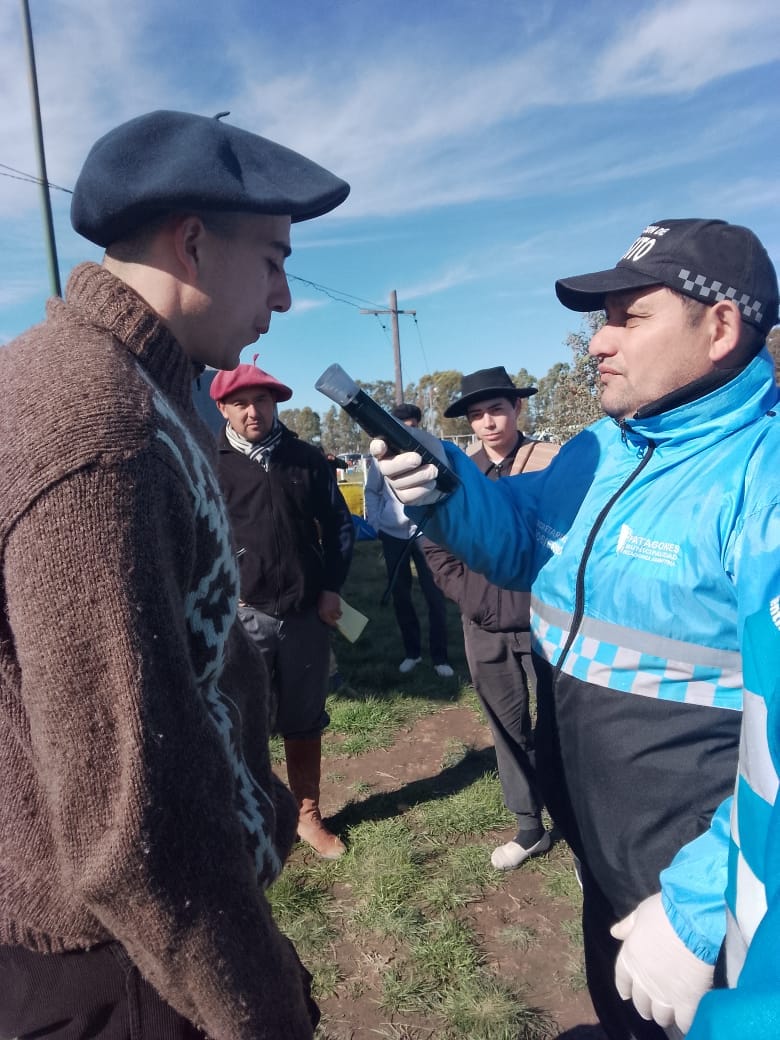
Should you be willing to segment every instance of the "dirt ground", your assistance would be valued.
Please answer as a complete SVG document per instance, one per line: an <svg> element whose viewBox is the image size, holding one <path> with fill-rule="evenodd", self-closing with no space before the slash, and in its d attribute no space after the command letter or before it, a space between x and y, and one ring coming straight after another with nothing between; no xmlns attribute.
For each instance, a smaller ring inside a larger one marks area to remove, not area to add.
<svg viewBox="0 0 780 1040"><path fill-rule="evenodd" d="M468 908L469 922L479 936L490 966L499 975L520 984L529 1003L548 1012L558 1024L559 1036L571 1040L600 1040L603 1036L585 988L573 989L570 981L578 966L577 954L560 925L577 914L567 902L550 897L540 874L521 867L500 890L487 894ZM366 799L377 793L396 792L401 805L405 788L414 802L415 782L430 781L454 741L479 751L492 747L489 730L469 707L453 706L421 719L391 749L372 752L352 758L342 756L328 757L323 762L322 814L334 818L337 825L341 809L356 798L352 785L359 781L373 785ZM430 1024L409 1015L388 1027L386 1014L380 1011L377 1003L383 969L393 960L393 950L385 942L375 948L342 945L334 951L344 983L332 997L320 1001L323 1014L323 1031L328 1040L373 1040L378 1036L402 1040L428 1040L436 1035ZM531 927L539 939L525 952L506 944L501 936L509 924ZM514 836L509 830L495 834L495 845ZM294 851L293 857L308 855L300 844ZM486 842L486 856L494 844L492 834ZM328 775L339 778L338 783L328 783Z"/></svg>

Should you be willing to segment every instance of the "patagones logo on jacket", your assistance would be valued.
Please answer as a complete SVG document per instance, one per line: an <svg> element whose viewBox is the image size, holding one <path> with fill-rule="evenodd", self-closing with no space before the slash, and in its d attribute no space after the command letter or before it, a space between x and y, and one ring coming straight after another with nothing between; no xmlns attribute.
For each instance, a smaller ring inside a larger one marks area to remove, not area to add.
<svg viewBox="0 0 780 1040"><path fill-rule="evenodd" d="M620 529L616 549L618 554L626 555L651 562L660 563L669 566L673 566L678 562L680 551L680 545L672 542L650 539L636 533L628 524L623 524Z"/></svg>

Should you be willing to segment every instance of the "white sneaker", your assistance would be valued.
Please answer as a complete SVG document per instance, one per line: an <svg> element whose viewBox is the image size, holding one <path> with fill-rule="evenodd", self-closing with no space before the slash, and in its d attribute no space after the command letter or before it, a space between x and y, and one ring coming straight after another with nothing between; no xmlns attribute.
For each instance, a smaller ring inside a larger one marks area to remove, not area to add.
<svg viewBox="0 0 780 1040"><path fill-rule="evenodd" d="M434 666L434 670L439 677L449 678L454 676L454 672L451 666L445 662Z"/></svg>
<svg viewBox="0 0 780 1040"><path fill-rule="evenodd" d="M549 832L544 832L541 838L531 848L525 848L514 840L508 842L494 850L491 856L491 863L496 870L506 871L515 869L532 856L548 851L552 843Z"/></svg>
<svg viewBox="0 0 780 1040"><path fill-rule="evenodd" d="M413 658L406 657L401 663L399 667L399 673L406 674L410 672L420 663L422 659L421 657Z"/></svg>
<svg viewBox="0 0 780 1040"><path fill-rule="evenodd" d="M572 853L573 864L574 868L575 877L579 886L582 892L583 888L581 866L581 862L579 858Z"/></svg>

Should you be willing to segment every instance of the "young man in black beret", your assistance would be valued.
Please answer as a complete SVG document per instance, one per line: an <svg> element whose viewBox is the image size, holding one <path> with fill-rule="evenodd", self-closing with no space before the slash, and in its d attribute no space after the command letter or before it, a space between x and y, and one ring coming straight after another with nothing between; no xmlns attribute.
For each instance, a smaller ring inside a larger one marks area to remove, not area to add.
<svg viewBox="0 0 780 1040"><path fill-rule="evenodd" d="M647 225L613 268L556 282L559 301L578 312L604 308L607 322L591 340L589 351L598 362L604 418L567 443L545 471L493 483L483 480L457 451L444 448L463 485L433 510L430 535L502 586L530 587L532 648L538 683L537 772L546 803L581 862L586 970L593 1004L610 1040L665 1040L667 1028L687 1033L701 996L716 982L737 986L733 1000L705 1000L707 1013L730 1010L723 1036L776 1035L779 988L776 932L778 877L776 661L768 669L756 656L755 644L773 650L780 621L780 422L773 362L763 343L778 317L778 279L767 252L752 230L718 220L670 219ZM413 516L442 498L417 452L379 463ZM725 972L713 971L725 936ZM742 765L732 803L741 735ZM753 964L748 950L754 935L760 939ZM698 1037L715 1036L703 1021ZM741 1014L741 1030L728 1032Z"/></svg>
<svg viewBox="0 0 780 1040"><path fill-rule="evenodd" d="M291 306L284 265L290 250L290 224L327 212L346 198L349 185L301 155L217 119L164 110L136 118L101 137L86 159L72 199L74 229L106 249L104 264L82 263L70 275L65 300L50 300L45 321L5 347L0 356L4 403L0 425L0 542L2 549L0 640L0 846L0 1035L58 1037L246 1040L312 1037L318 1013L309 996L309 977L273 920L265 891L279 873L296 834L297 810L291 795L272 775L268 752L267 689L257 690L262 661L236 620L238 577L227 519L214 469L214 441L194 410L191 384L204 365L235 369L242 349L268 330L272 315ZM32 370L36 387L46 386L49 422L43 428L30 406Z"/></svg>
<svg viewBox="0 0 780 1040"><path fill-rule="evenodd" d="M517 817L516 836L494 849L490 861L497 870L514 870L530 857L549 851L551 840L543 825L534 769L532 727L529 702L530 646L530 593L526 590L501 589L446 550L425 538L423 545L426 559L438 587L459 606L462 616L465 650L473 685L482 703L493 735L505 806ZM503 366L471 372L462 378L460 395L444 412L445 417L465 416L478 440L466 452L489 481L543 469L557 453L559 446L527 438L518 428L523 400L537 392L535 387L516 387Z"/></svg>

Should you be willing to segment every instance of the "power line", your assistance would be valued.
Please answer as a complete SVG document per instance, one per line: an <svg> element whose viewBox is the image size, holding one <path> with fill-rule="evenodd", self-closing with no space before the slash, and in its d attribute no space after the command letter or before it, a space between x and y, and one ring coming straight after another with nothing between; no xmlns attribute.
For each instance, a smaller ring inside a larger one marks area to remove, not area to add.
<svg viewBox="0 0 780 1040"><path fill-rule="evenodd" d="M420 330L419 324L417 320L416 313L414 317L414 322L417 332L419 345L422 355L426 372L431 375L431 371L423 343Z"/></svg>
<svg viewBox="0 0 780 1040"><path fill-rule="evenodd" d="M404 400L399 326L398 319L399 314L417 315L415 310L399 310L398 307L396 290L391 290L388 309L362 309L361 313L375 316L389 314L391 319L395 377L395 401L397 405L403 404Z"/></svg>
<svg viewBox="0 0 780 1040"><path fill-rule="evenodd" d="M287 271L287 276L288 280L293 280L309 286L323 293L336 302L344 303L351 306L358 308L362 305L368 304L372 307L379 307L373 301L369 301L337 289L325 286L307 279L292 274Z"/></svg>
<svg viewBox="0 0 780 1040"><path fill-rule="evenodd" d="M389 344L391 342L390 335L387 325L382 320L378 314L374 314L375 317Z"/></svg>
<svg viewBox="0 0 780 1040"><path fill-rule="evenodd" d="M39 177L14 168L0 162L0 171L4 170L11 171L10 173L4 173L0 172L0 176L4 176L12 179L16 179L40 185L44 184L48 187L68 193L72 195L72 190L55 184L47 180L45 181Z"/></svg>
<svg viewBox="0 0 780 1040"><path fill-rule="evenodd" d="M335 288L326 286L308 279L287 272L288 281L296 281L324 294L334 301L348 305L358 309L366 305L374 309L379 309L379 305L373 301L365 299ZM39 185L44 184L49 187L69 194L73 194L72 190L53 183L0 162L0 175L8 178ZM386 326L380 321L380 325L387 332Z"/></svg>

